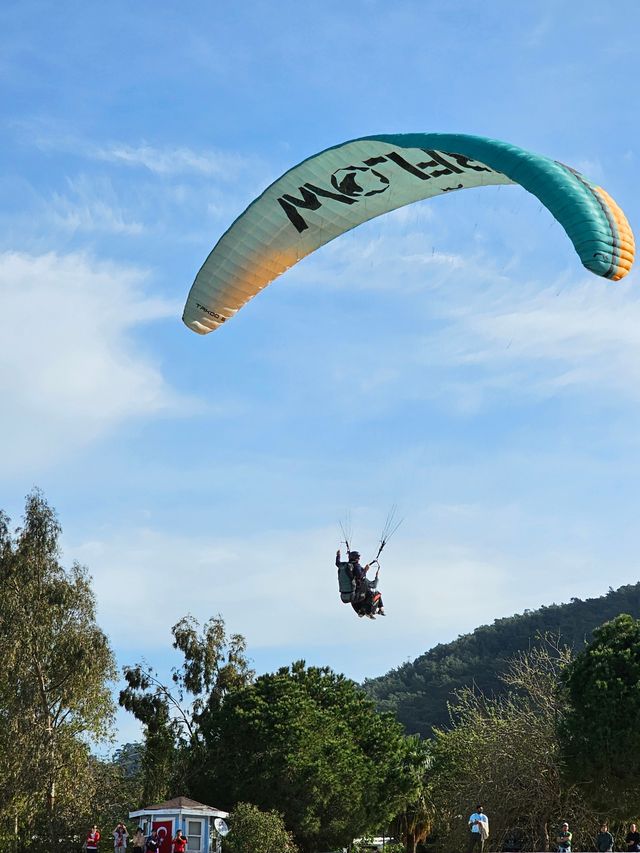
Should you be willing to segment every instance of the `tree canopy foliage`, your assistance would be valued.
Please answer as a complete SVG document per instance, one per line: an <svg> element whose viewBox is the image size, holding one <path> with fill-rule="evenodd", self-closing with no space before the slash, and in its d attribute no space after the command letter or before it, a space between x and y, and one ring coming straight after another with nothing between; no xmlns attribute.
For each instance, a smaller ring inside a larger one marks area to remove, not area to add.
<svg viewBox="0 0 640 853"><path fill-rule="evenodd" d="M401 726L389 715L377 714L373 703L354 682L325 668L307 667L301 660L272 674L260 676L253 684L229 694L219 710L208 718L203 733L210 758L201 794L217 802L249 801L264 809L280 810L302 850L332 849L349 844L354 837L384 826L418 791L422 782L423 748L417 739L405 737Z"/></svg>
<svg viewBox="0 0 640 853"><path fill-rule="evenodd" d="M291 833L286 829L282 816L274 811L266 812L249 803L237 803L230 817L232 830L223 842L226 853L298 853Z"/></svg>
<svg viewBox="0 0 640 853"><path fill-rule="evenodd" d="M378 714L371 699L352 681L325 668L307 668L302 660L254 680L245 658L243 637L227 638L222 619L218 617L198 632L199 625L188 617L173 627L174 647L183 652L184 662L173 674L173 689L162 683L146 664L124 668L127 685L119 699L145 726L145 745L142 761L146 798L157 799L179 790L197 799L231 810L246 802L266 812L279 812L302 850L328 849L349 844L355 836L386 827L393 816L418 797L423 781L424 749L418 739L407 737L392 716Z"/></svg>
<svg viewBox="0 0 640 853"><path fill-rule="evenodd" d="M88 743L108 736L114 709L108 682L116 677L113 657L107 638L95 622L95 602L86 570L77 564L66 570L59 561L59 538L61 529L54 511L36 490L27 497L23 525L12 533L9 519L0 512L0 740L0 819L14 838L37 836L49 851L56 849L57 841L76 805L77 778L92 778L93 768Z"/></svg>
<svg viewBox="0 0 640 853"><path fill-rule="evenodd" d="M120 692L119 703L143 724L145 740L141 758L141 768L144 781L143 796L146 802L158 801L170 795L173 788L190 788L189 774L199 775L205 758L203 754L202 721L218 709L228 692L248 684L254 676L245 655L246 643L241 635L227 636L221 616L210 619L199 632L200 626L192 616L185 616L172 627L173 647L183 653L182 664L172 670L171 686L164 684L148 664L140 663L123 668L127 686Z"/></svg>
<svg viewBox="0 0 640 853"><path fill-rule="evenodd" d="M627 614L623 614L596 629L592 640L567 668L564 674L568 701L561 727L568 777L579 781L587 791L591 801L603 812L626 818L637 808L638 786L635 758L640 752L640 621Z"/></svg>

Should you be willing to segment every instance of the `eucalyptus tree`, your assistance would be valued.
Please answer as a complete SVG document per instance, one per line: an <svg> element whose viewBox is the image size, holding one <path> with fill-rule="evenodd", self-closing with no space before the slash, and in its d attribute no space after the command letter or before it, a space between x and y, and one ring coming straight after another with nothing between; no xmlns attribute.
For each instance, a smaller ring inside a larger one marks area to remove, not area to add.
<svg viewBox="0 0 640 853"><path fill-rule="evenodd" d="M172 628L173 648L182 653L182 663L173 669L170 679L162 679L146 661L123 667L127 686L120 692L119 703L142 723L145 737L141 760L145 800L154 801L165 798L175 786L189 792L192 787L192 778L200 775L204 761L202 727L207 715L218 709L229 693L250 683L254 675L247 660L245 638L238 634L227 635L224 621L221 616L210 619L201 627L192 616L184 616Z"/></svg>
<svg viewBox="0 0 640 853"><path fill-rule="evenodd" d="M88 744L108 737L114 711L109 682L116 677L115 664L107 638L96 622L95 601L87 571L76 563L66 570L60 562L60 522L39 490L27 495L23 525L12 532L7 515L0 513L0 746L0 801L4 825L10 825L13 835L47 834L49 849L53 849L65 827L61 817L80 785L91 758Z"/></svg>

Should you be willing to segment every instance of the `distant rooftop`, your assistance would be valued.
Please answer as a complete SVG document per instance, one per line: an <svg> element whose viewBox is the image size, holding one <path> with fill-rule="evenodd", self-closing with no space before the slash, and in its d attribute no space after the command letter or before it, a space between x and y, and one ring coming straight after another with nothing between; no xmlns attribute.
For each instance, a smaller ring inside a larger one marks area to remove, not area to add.
<svg viewBox="0 0 640 853"><path fill-rule="evenodd" d="M216 808L198 802L186 797L181 796L145 807L145 810L187 809L207 809Z"/></svg>
<svg viewBox="0 0 640 853"><path fill-rule="evenodd" d="M186 797L181 796L175 798L144 807L143 808L129 813L129 818L141 816L150 812L174 812L183 811L200 813L211 816L227 817L228 813L215 807L207 805Z"/></svg>

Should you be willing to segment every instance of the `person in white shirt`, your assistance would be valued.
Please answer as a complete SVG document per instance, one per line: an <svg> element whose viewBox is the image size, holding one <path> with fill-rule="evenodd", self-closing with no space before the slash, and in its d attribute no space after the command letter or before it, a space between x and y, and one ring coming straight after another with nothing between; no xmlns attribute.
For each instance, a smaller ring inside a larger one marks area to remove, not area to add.
<svg viewBox="0 0 640 853"><path fill-rule="evenodd" d="M126 848L127 846L128 832L124 823L120 822L113 831L114 841L114 850L118 853L125 853Z"/></svg>
<svg viewBox="0 0 640 853"><path fill-rule="evenodd" d="M489 824L487 815L484 812L482 805L477 805L475 811L468 820L470 831L467 853L471 853L477 848L482 853L485 841L488 837L489 831Z"/></svg>

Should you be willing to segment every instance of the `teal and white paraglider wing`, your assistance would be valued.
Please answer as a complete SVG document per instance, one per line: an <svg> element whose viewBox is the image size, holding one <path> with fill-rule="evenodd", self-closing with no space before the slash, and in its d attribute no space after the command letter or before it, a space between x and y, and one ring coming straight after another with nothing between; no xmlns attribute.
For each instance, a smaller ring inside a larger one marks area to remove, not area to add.
<svg viewBox="0 0 640 853"><path fill-rule="evenodd" d="M184 310L183 321L194 331L204 335L220 326L269 283L308 254L361 223L408 204L456 190L496 184L518 184L538 197L565 229L585 267L596 274L616 281L628 273L634 260L634 238L624 214L606 192L569 167L551 159L496 140L459 134L405 134L364 137L323 151L289 170L258 196L222 236L196 276Z"/></svg>

